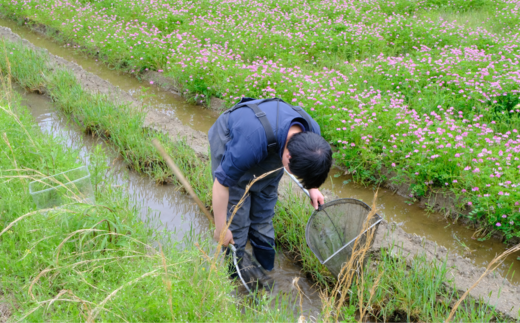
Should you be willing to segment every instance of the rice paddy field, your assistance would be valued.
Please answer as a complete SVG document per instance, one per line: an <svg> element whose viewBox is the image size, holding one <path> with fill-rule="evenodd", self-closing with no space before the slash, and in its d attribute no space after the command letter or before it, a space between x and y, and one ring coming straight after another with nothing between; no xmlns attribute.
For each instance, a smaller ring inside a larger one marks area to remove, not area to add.
<svg viewBox="0 0 520 323"><path fill-rule="evenodd" d="M158 71L175 80L183 93L193 101L208 101L212 96L224 99L230 105L241 97L278 97L305 108L321 124L325 138L336 146L335 160L359 181L380 182L384 180L409 184L411 202L436 191L449 194L460 211L469 219L510 239L520 235L520 198L518 177L520 169L519 98L519 2L511 0L389 1L175 1L169 0L147 1L43 1L27 0L23 1L0 1L2 13L25 24L39 24L60 33L52 33L68 46L94 54L114 67L138 75L147 70Z"/></svg>

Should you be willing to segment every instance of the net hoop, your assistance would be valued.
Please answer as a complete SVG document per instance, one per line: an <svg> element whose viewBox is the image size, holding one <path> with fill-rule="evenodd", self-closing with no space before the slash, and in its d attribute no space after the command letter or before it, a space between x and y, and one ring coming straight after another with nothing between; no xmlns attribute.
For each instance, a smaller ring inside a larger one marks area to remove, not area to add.
<svg viewBox="0 0 520 323"><path fill-rule="evenodd" d="M364 202L360 200L352 198L341 198L326 203L321 205L319 209L314 211L311 216L307 222L306 228L305 232L307 245L319 260L321 264L327 266L327 262L338 254L344 249L349 246L357 239L363 236L366 232L375 227L384 219L376 213L372 219L373 223L365 230L356 235L354 238L349 241L343 241L343 246L335 251L332 255L328 256L327 259L322 259L320 255L316 253L314 249L316 247L309 244L312 240L310 235L311 231L311 226L313 222L314 218L318 213L323 211L327 208L333 206L341 204L348 204L361 206L368 214L372 209ZM334 230L338 230L335 226ZM332 219L329 218L331 221L333 223Z"/></svg>

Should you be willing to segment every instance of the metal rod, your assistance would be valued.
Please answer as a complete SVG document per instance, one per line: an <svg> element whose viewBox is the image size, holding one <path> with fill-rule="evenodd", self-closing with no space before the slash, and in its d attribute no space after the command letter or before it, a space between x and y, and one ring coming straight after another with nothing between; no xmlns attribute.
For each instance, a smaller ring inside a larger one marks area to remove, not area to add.
<svg viewBox="0 0 520 323"><path fill-rule="evenodd" d="M324 264L327 262L341 251L348 246L357 239L364 234L369 230L382 221L383 219L381 218L364 231L357 236L349 242L339 249L333 254L321 263Z"/></svg>
<svg viewBox="0 0 520 323"><path fill-rule="evenodd" d="M233 261L236 268L237 273L242 283L249 293L253 295L253 294L246 283L241 274L241 272L237 262L236 249L234 245L230 244L229 245L229 246L233 254Z"/></svg>
<svg viewBox="0 0 520 323"><path fill-rule="evenodd" d="M310 198L310 195L308 190L303 187L303 186L298 180L295 176L288 172L286 168L284 168L285 173L303 190L306 195Z"/></svg>

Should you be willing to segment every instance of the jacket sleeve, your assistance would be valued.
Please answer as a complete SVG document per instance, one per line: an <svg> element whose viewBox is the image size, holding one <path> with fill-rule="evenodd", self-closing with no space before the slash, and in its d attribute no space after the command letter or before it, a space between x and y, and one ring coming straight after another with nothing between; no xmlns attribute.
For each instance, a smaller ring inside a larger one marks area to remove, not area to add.
<svg viewBox="0 0 520 323"><path fill-rule="evenodd" d="M257 128L249 133L246 126L234 129L232 139L226 145L226 150L220 164L215 172L215 176L222 185L226 187L234 186L245 173L254 166L258 164L267 157L267 147L265 133L263 128Z"/></svg>

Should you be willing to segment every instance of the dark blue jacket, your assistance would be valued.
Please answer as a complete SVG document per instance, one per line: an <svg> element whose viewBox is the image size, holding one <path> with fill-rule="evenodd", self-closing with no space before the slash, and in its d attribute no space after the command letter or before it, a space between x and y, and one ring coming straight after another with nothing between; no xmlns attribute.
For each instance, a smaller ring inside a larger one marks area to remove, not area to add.
<svg viewBox="0 0 520 323"><path fill-rule="evenodd" d="M228 126L230 139L226 146L226 150L220 164L215 172L215 176L222 185L227 187L234 186L245 173L254 166L261 163L268 156L266 135L263 126L250 107L244 106L229 113ZM258 106L266 115L276 137L278 142L278 153L280 157L282 156L290 126L294 122L298 122L305 126L305 131L312 131L317 134L321 135L319 125L309 116L312 126L307 124L307 121L297 112L292 109L289 105L282 101L267 101ZM247 103L257 103L262 100L254 100ZM277 104L279 104L278 109L278 121L277 118Z"/></svg>

